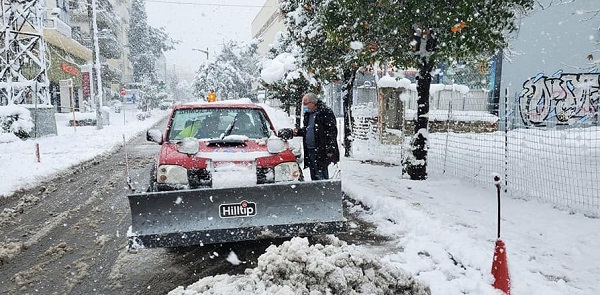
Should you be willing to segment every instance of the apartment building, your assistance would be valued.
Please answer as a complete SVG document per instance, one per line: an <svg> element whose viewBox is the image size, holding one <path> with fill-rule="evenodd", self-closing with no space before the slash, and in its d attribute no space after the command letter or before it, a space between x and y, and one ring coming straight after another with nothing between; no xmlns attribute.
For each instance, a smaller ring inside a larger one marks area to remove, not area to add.
<svg viewBox="0 0 600 295"><path fill-rule="evenodd" d="M44 17L44 38L48 46L47 50L50 60L48 71L48 77L50 81L50 94L52 104L60 111L73 108L83 108L83 101L91 101L91 86L94 82L89 79L92 66L93 56L91 5L89 0L45 0L46 10ZM121 85L129 80L131 75L131 65L128 59L127 40L127 29L129 25L129 11L131 4L131 0L96 0L96 16L98 32L98 38L104 97L105 101L118 93ZM60 82L72 78L74 89L73 97L71 101L66 85Z"/></svg>
<svg viewBox="0 0 600 295"><path fill-rule="evenodd" d="M279 0L266 0L262 8L252 22L251 31L253 38L262 38L263 42L260 43L258 49L259 54L263 55L270 49L270 45L274 42L276 36L279 31L284 32L286 31L282 16L278 10Z"/></svg>

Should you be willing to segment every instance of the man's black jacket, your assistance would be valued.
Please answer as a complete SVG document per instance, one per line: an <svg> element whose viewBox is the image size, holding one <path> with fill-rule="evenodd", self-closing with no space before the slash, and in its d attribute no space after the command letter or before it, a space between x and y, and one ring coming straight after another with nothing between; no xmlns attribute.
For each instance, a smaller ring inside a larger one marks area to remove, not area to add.
<svg viewBox="0 0 600 295"><path fill-rule="evenodd" d="M337 133L336 118L332 110L325 105L322 101L318 101L315 113L315 138L317 161L318 166L322 168L326 167L331 163L335 163L339 162L340 156L337 141ZM310 113L305 111L304 118L304 127L298 129L297 136L303 136L303 140L304 152L306 149L306 127L308 123ZM308 160L306 152L304 154L304 158L305 168L308 163ZM327 154L333 154L329 158Z"/></svg>

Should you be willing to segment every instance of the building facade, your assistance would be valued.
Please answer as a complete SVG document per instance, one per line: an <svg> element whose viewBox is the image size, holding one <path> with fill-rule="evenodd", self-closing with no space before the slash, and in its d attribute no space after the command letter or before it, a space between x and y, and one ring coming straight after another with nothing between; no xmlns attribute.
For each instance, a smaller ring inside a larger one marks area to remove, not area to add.
<svg viewBox="0 0 600 295"><path fill-rule="evenodd" d="M116 95L123 84L129 82L131 75L131 64L128 59L128 47L127 30L129 26L129 12L131 5L131 0L96 0L97 12L96 21L97 19L98 39L100 58L100 62L102 66L102 78L105 95L109 98ZM91 20L92 12L89 5L91 1L87 0L87 4L77 1L70 1L70 10L72 34L73 39L88 48L93 49L92 38L91 36L92 28Z"/></svg>
<svg viewBox="0 0 600 295"><path fill-rule="evenodd" d="M252 22L251 29L252 37L258 39L259 37L263 41L259 44L258 53L264 55L270 49L270 45L273 43L278 32L285 32L286 30L283 20L283 16L278 11L279 0L266 0L262 8Z"/></svg>
<svg viewBox="0 0 600 295"><path fill-rule="evenodd" d="M91 89L93 81L90 74L94 58L93 53L91 11L91 0L84 1L70 0L44 0L45 12L43 16L43 37L46 44L50 100L58 112L65 112L75 110L85 110L83 105L88 105L91 101ZM129 80L131 73L131 65L128 59L127 42L127 30L131 0L96 0L97 14L98 39L104 96L102 101L107 101L118 92L122 84Z"/></svg>
<svg viewBox="0 0 600 295"><path fill-rule="evenodd" d="M539 2L544 8L537 6L535 10L522 18L519 30L510 43L510 55L504 58L502 68L501 88L509 87L512 96L519 92L526 81L540 73L550 76L560 71L567 73L588 73L595 70L600 72L600 16L597 15L600 8L598 0L581 0L560 4L555 1L545 0Z"/></svg>

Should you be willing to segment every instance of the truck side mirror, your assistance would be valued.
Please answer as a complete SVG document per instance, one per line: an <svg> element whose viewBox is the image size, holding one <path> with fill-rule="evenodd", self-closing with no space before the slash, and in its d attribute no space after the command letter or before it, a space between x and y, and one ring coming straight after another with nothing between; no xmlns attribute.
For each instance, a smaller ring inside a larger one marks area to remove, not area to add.
<svg viewBox="0 0 600 295"><path fill-rule="evenodd" d="M161 131L157 129L149 129L151 130L147 130L146 137L147 141L151 141L156 143L161 144L163 143L163 135Z"/></svg>
<svg viewBox="0 0 600 295"><path fill-rule="evenodd" d="M279 129L277 133L277 136L283 140L289 140L293 138L293 130L290 128L281 128L283 129Z"/></svg>

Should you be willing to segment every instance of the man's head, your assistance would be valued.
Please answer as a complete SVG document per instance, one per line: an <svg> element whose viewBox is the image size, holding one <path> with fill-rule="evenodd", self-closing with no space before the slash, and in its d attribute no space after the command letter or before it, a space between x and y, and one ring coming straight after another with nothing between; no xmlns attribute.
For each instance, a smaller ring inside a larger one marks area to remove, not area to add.
<svg viewBox="0 0 600 295"><path fill-rule="evenodd" d="M317 95L311 92L308 93L307 93L303 96L303 100L302 102L304 106L308 107L309 111L312 112L316 109L317 105L318 98Z"/></svg>

